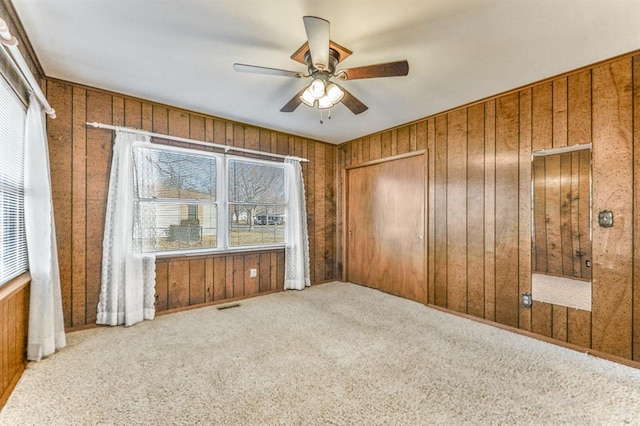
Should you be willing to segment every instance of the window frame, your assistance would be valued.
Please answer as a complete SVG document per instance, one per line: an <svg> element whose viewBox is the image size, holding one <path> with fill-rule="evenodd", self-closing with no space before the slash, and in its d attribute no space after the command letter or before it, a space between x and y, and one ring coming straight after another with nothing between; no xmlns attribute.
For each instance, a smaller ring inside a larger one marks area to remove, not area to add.
<svg viewBox="0 0 640 426"><path fill-rule="evenodd" d="M225 153L216 152L177 146L161 143L151 143L137 142L132 145L133 151L139 147L216 158L216 194L215 201L210 201L176 198L169 201L165 199L157 199L139 198L134 189L134 202L172 203L190 205L215 205L217 210L216 225L216 240L217 246L213 248L178 249L151 251L158 258L163 258L179 256L190 256L210 254L232 253L281 249L285 247L285 242L279 243L231 246L230 241L231 237L230 206L239 202L229 202L229 165L231 161L237 161L281 168L284 173L285 166L283 162L253 158ZM283 207L285 218L287 214L287 194L285 185L283 189L284 193L284 204L267 204ZM132 167L135 167L135 156L132 151L133 159Z"/></svg>

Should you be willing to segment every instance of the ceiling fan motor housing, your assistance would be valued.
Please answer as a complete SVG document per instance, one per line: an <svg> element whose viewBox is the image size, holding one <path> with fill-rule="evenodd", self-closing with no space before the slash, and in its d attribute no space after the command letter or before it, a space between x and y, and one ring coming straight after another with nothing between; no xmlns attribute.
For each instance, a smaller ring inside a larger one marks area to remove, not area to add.
<svg viewBox="0 0 640 426"><path fill-rule="evenodd" d="M329 60L328 69L324 70L318 69L313 65L311 56L310 51L307 51L304 56L305 62L308 68L308 73L315 78L322 78L321 75L325 75L327 79L334 75L336 67L340 60L340 54L335 50L329 47Z"/></svg>

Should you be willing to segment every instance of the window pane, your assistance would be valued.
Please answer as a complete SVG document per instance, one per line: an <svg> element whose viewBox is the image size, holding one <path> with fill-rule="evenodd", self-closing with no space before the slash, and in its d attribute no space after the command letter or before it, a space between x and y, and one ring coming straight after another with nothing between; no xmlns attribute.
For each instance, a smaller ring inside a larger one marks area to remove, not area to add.
<svg viewBox="0 0 640 426"><path fill-rule="evenodd" d="M217 247L217 231L216 227L217 213L217 206L213 204L194 204L141 201L137 204L138 223L134 231L134 243L139 245L143 252L150 252L191 249L208 249Z"/></svg>
<svg viewBox="0 0 640 426"><path fill-rule="evenodd" d="M285 202L284 187L284 168L277 166L232 160L229 163L229 202L246 202L282 204Z"/></svg>
<svg viewBox="0 0 640 426"><path fill-rule="evenodd" d="M265 206L230 204L229 219L230 217L230 246L244 246L274 244L281 244L285 242L285 224L284 206Z"/></svg>
<svg viewBox="0 0 640 426"><path fill-rule="evenodd" d="M142 147L136 147L134 152L135 158L135 170L137 193L139 198L207 200L216 200L216 161L215 157Z"/></svg>

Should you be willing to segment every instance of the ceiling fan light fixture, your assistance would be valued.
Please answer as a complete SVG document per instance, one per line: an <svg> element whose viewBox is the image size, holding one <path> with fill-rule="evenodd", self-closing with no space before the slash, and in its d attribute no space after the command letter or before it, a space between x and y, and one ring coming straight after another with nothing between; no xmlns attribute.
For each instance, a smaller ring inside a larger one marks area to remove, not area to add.
<svg viewBox="0 0 640 426"><path fill-rule="evenodd" d="M330 100L331 100L332 104L335 104L341 101L344 96L344 91L337 85L333 83L329 83L326 88L326 93Z"/></svg>
<svg viewBox="0 0 640 426"><path fill-rule="evenodd" d="M311 95L317 100L324 96L325 92L325 83L322 79L316 78L311 83L308 89Z"/></svg>
<svg viewBox="0 0 640 426"><path fill-rule="evenodd" d="M328 95L326 95L321 97L318 101L318 109L323 109L330 108L335 105L334 104L331 99Z"/></svg>
<svg viewBox="0 0 640 426"><path fill-rule="evenodd" d="M310 87L307 87L300 96L300 100L306 105L310 107L313 107L315 103L316 99L312 94L310 90Z"/></svg>

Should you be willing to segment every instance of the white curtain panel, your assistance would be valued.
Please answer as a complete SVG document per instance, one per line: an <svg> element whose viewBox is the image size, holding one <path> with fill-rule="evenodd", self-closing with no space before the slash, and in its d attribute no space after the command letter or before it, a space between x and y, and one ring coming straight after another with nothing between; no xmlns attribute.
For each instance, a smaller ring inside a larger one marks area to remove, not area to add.
<svg viewBox="0 0 640 426"><path fill-rule="evenodd" d="M285 162L285 185L287 193L287 216L285 226L285 275L284 290L290 289L301 290L310 285L309 250L305 193L300 162L297 158L286 157Z"/></svg>
<svg viewBox="0 0 640 426"><path fill-rule="evenodd" d="M150 137L121 131L118 131L115 137L108 194L103 245L102 278L100 297L97 315L97 324L131 326L141 321L154 318L155 314L154 298L155 292L155 254L140 253L139 244L134 244L133 233L136 220L135 213L133 166L133 144L137 142L150 144Z"/></svg>
<svg viewBox="0 0 640 426"><path fill-rule="evenodd" d="M48 150L44 116L39 102L32 94L27 112L25 129L24 206L25 223L29 262L29 270L31 276L27 358L32 361L38 361L66 345L61 296L59 270L51 189L51 183Z"/></svg>

